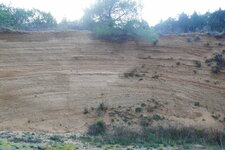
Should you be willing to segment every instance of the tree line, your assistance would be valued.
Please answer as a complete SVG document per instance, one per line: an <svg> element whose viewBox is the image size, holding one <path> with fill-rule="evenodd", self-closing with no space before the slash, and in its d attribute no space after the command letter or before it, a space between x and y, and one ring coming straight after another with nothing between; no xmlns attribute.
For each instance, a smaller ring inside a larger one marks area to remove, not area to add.
<svg viewBox="0 0 225 150"><path fill-rule="evenodd" d="M0 4L0 27L6 27L18 30L34 31L37 30L45 30L50 29L56 26L57 24L57 23L53 16L49 13L44 12L37 9L28 10L19 8L14 8L9 6L3 5L5 4Z"/></svg>
<svg viewBox="0 0 225 150"><path fill-rule="evenodd" d="M188 16L187 14L183 13L181 13L177 19L172 18L168 18L167 20L161 22L155 26L155 30L159 33L166 34L175 33L179 33L198 32L224 32L225 30L225 10L220 9L212 13L208 12L202 15L195 12L192 15Z"/></svg>

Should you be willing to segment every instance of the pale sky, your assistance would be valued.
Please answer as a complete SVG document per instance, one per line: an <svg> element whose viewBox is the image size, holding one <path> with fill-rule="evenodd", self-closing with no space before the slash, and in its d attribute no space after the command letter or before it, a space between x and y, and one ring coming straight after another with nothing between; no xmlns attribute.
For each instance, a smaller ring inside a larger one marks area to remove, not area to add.
<svg viewBox="0 0 225 150"><path fill-rule="evenodd" d="M225 9L225 0L142 0L143 2L143 6L144 6L142 15L145 20L151 25L153 25L157 24L160 20L164 20L168 18L169 17L177 17L180 13L184 12L188 14L192 14L195 11L202 14L208 11L210 11L211 12L220 8ZM0 3L2 3L16 7L30 9L35 8L48 12L50 12L57 20L59 23L63 18L67 18L69 20L75 20L79 19L83 16L84 10L84 9L92 4L96 0L0 0Z"/></svg>

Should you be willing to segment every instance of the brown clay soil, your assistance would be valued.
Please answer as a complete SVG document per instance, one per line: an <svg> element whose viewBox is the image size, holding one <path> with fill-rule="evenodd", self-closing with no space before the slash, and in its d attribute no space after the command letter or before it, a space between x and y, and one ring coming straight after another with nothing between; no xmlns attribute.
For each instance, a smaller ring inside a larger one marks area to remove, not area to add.
<svg viewBox="0 0 225 150"><path fill-rule="evenodd" d="M211 67L207 66L205 60L212 57L214 53L221 53L225 48L225 46L218 46L218 42L225 43L225 39L216 39L212 36L205 35L201 35L202 39L196 42L188 43L186 37L194 37L194 34L182 35L170 35L160 37L159 43L155 46L139 41L128 41L122 44L109 43L102 41L93 39L88 31L72 31L68 32L43 32L21 33L0 33L0 130L29 131L66 132L72 131L77 132L84 131L88 125L98 120L105 120L107 123L114 122L114 118L118 122L126 121L124 118L136 121L140 118L156 115L161 116L150 121L152 126L192 126L200 128L213 128L224 130L225 124L225 70L217 74L211 73ZM102 101L108 108L104 114L92 113ZM134 72L134 77L125 77L124 73ZM195 60L201 61L201 67L196 67ZM134 112L137 107L143 108L142 112ZM83 114L85 108L88 109L88 114ZM205 45L208 42L210 46Z"/></svg>

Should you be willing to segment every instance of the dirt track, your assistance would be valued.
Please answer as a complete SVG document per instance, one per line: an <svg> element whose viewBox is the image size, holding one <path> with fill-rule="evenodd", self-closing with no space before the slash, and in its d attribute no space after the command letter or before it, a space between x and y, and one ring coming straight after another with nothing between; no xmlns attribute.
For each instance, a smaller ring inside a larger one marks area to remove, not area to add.
<svg viewBox="0 0 225 150"><path fill-rule="evenodd" d="M92 39L89 32L81 31L74 31L70 32L48 32L5 34L0 32L0 130L14 130L37 131L62 132L72 131L79 132L86 128L87 124L103 118L86 116L82 113L85 107L97 107L99 103L104 102L110 107L124 106L123 107L135 106L151 99L155 100L163 105L163 109L158 110L157 113L164 116L170 125L175 125L180 124L190 126L225 129L225 73L224 71L216 75L212 74L210 68L205 63L206 58L211 58L214 52L222 52L225 48L214 44L220 42L225 42L224 38L219 41L212 37L204 35L201 41L190 43L186 42L186 38L194 35L172 36L167 36L161 37L157 46L152 46L142 42L129 41L123 44L118 44L108 43ZM123 74L134 70L146 76L141 77L125 78ZM202 66L198 69L193 62L196 60L201 61ZM208 47L204 45L207 41L212 45ZM195 102L199 102L201 106L194 106ZM196 75L192 70L197 70ZM168 124L164 120L162 124ZM175 64L180 61L180 65Z"/></svg>

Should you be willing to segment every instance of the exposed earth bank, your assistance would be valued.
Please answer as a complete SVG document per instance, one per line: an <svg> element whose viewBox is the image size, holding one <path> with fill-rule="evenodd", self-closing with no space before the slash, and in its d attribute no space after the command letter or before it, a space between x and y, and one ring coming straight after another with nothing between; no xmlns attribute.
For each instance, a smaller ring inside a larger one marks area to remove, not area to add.
<svg viewBox="0 0 225 150"><path fill-rule="evenodd" d="M192 126L197 128L201 128L225 130L225 72L223 69L219 74L212 73L211 69L214 64L208 65L205 61L213 57L217 53L225 55L225 39L217 39L212 36L206 35L200 35L201 39L197 41L188 42L187 38L196 36L194 34L161 36L157 45L155 46L139 41L130 40L122 44L110 43L93 39L88 31L71 31L69 32L43 32L21 33L0 33L0 130L21 131L40 131L57 133L74 132L78 133L86 130L87 126L98 120L103 120L108 124L121 124L133 127L139 126L140 119L145 120L149 118L148 126L163 126L167 127L172 126L180 127L185 126ZM108 107L102 114L97 111L101 102Z"/></svg>

